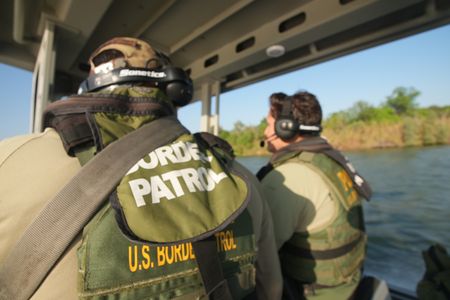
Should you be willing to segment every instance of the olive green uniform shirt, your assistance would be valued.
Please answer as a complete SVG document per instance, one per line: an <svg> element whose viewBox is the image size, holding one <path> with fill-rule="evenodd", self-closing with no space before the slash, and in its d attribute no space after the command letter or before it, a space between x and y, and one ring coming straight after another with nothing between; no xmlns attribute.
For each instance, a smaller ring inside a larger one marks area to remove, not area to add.
<svg viewBox="0 0 450 300"><path fill-rule="evenodd" d="M314 171L305 165L289 162L280 165L266 175L262 181L263 190L272 213L277 247L280 248L285 242L291 238L294 232L311 232L318 231L329 225L336 215L337 211L337 204L333 202L330 196L330 190L322 178Z"/></svg>
<svg viewBox="0 0 450 300"><path fill-rule="evenodd" d="M56 194L77 172L81 168L78 159L67 156L57 132L51 129L46 129L43 133L14 137L0 142L0 264L15 244L18 239L48 201L53 198ZM77 264L76 247L72 247L64 256L60 262L52 271L32 299L73 299L77 297Z"/></svg>
<svg viewBox="0 0 450 300"><path fill-rule="evenodd" d="M78 160L67 155L57 132L52 129L46 129L43 133L21 136L0 141L0 264L30 223L44 206L77 172L81 168ZM252 219L258 250L256 268L256 290L259 299L277 299L281 298L282 281L276 246L273 237L273 228L269 210L259 190L259 183L253 175L241 166L237 166L253 184L251 192L253 196L248 205L248 209ZM76 251L80 243L79 236L47 277L32 299L77 299L77 285L78 267Z"/></svg>

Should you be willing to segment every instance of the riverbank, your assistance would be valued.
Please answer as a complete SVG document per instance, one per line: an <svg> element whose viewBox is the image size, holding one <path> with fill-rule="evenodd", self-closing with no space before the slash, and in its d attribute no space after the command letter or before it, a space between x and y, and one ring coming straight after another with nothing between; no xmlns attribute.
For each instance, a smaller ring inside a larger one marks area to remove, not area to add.
<svg viewBox="0 0 450 300"><path fill-rule="evenodd" d="M348 125L342 128L325 128L322 135L327 138L333 146L340 150L359 150L389 148L399 148L450 144L450 118L443 118L434 119L418 118L405 118L398 122L374 123L367 123L359 122Z"/></svg>
<svg viewBox="0 0 450 300"><path fill-rule="evenodd" d="M328 127L326 123L322 135L336 148L343 151L365 150L374 149L397 148L414 147L450 144L450 117L432 118L406 117L394 122L357 122L340 126L335 125ZM223 136L233 147L237 156L265 156L270 155L266 148L261 148L259 145L262 135L261 130L255 127L251 142L245 142L245 139L238 139L228 136ZM246 130L241 132L241 136L248 135L249 126ZM261 138L254 138L257 136Z"/></svg>

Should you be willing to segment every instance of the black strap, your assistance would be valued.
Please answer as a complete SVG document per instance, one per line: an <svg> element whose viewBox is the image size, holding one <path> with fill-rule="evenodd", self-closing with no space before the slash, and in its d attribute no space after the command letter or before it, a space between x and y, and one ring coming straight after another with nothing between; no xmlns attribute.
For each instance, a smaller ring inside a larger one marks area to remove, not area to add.
<svg viewBox="0 0 450 300"><path fill-rule="evenodd" d="M231 158L235 157L233 148L232 147L227 141L212 134L207 132L198 132L200 133L195 133L194 136L196 139L200 139L207 143L209 148L219 148Z"/></svg>
<svg viewBox="0 0 450 300"><path fill-rule="evenodd" d="M282 299L285 300L302 300L306 299L303 292L300 288L300 286L299 282L291 277L286 275L287 274L283 274L283 290Z"/></svg>
<svg viewBox="0 0 450 300"><path fill-rule="evenodd" d="M268 173L274 169L273 165L269 162L269 163L262 167L261 168L257 173L256 176L257 177L259 181L263 181L262 180Z"/></svg>
<svg viewBox="0 0 450 300"><path fill-rule="evenodd" d="M208 299L215 300L229 300L233 299L229 288L228 283L224 277L222 267L217 249L217 242L215 236L213 235L206 239L192 243L193 248L200 273Z"/></svg>
<svg viewBox="0 0 450 300"><path fill-rule="evenodd" d="M203 240L191 243L193 248L201 277L203 282L206 293L209 299L214 300L229 300L233 299L227 282L224 275L217 248L217 242L215 236L211 234L211 236ZM214 148L217 147L221 149L232 159L234 156L231 146L225 141L208 133L195 133L194 137L199 146L207 148L212 151L224 170L229 176L229 168L226 161L222 161Z"/></svg>

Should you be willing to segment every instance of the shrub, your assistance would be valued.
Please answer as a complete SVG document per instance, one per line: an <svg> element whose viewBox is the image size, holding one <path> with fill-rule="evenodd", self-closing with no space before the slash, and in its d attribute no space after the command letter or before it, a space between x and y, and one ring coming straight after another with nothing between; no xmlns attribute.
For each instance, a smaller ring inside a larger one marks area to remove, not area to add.
<svg viewBox="0 0 450 300"><path fill-rule="evenodd" d="M404 120L403 125L403 141L405 146L417 146L421 144L421 140L420 135L421 137L420 127L415 119L411 118L408 118Z"/></svg>

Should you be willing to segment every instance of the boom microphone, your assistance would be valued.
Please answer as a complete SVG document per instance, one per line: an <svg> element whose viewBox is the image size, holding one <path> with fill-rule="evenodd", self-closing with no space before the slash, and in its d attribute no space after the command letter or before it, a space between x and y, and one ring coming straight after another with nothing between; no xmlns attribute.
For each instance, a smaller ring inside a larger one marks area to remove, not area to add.
<svg viewBox="0 0 450 300"><path fill-rule="evenodd" d="M272 135L267 138L264 139L260 141L260 147L263 148L265 147L267 141L268 142L269 142L276 139L277 138L278 138L274 132Z"/></svg>

